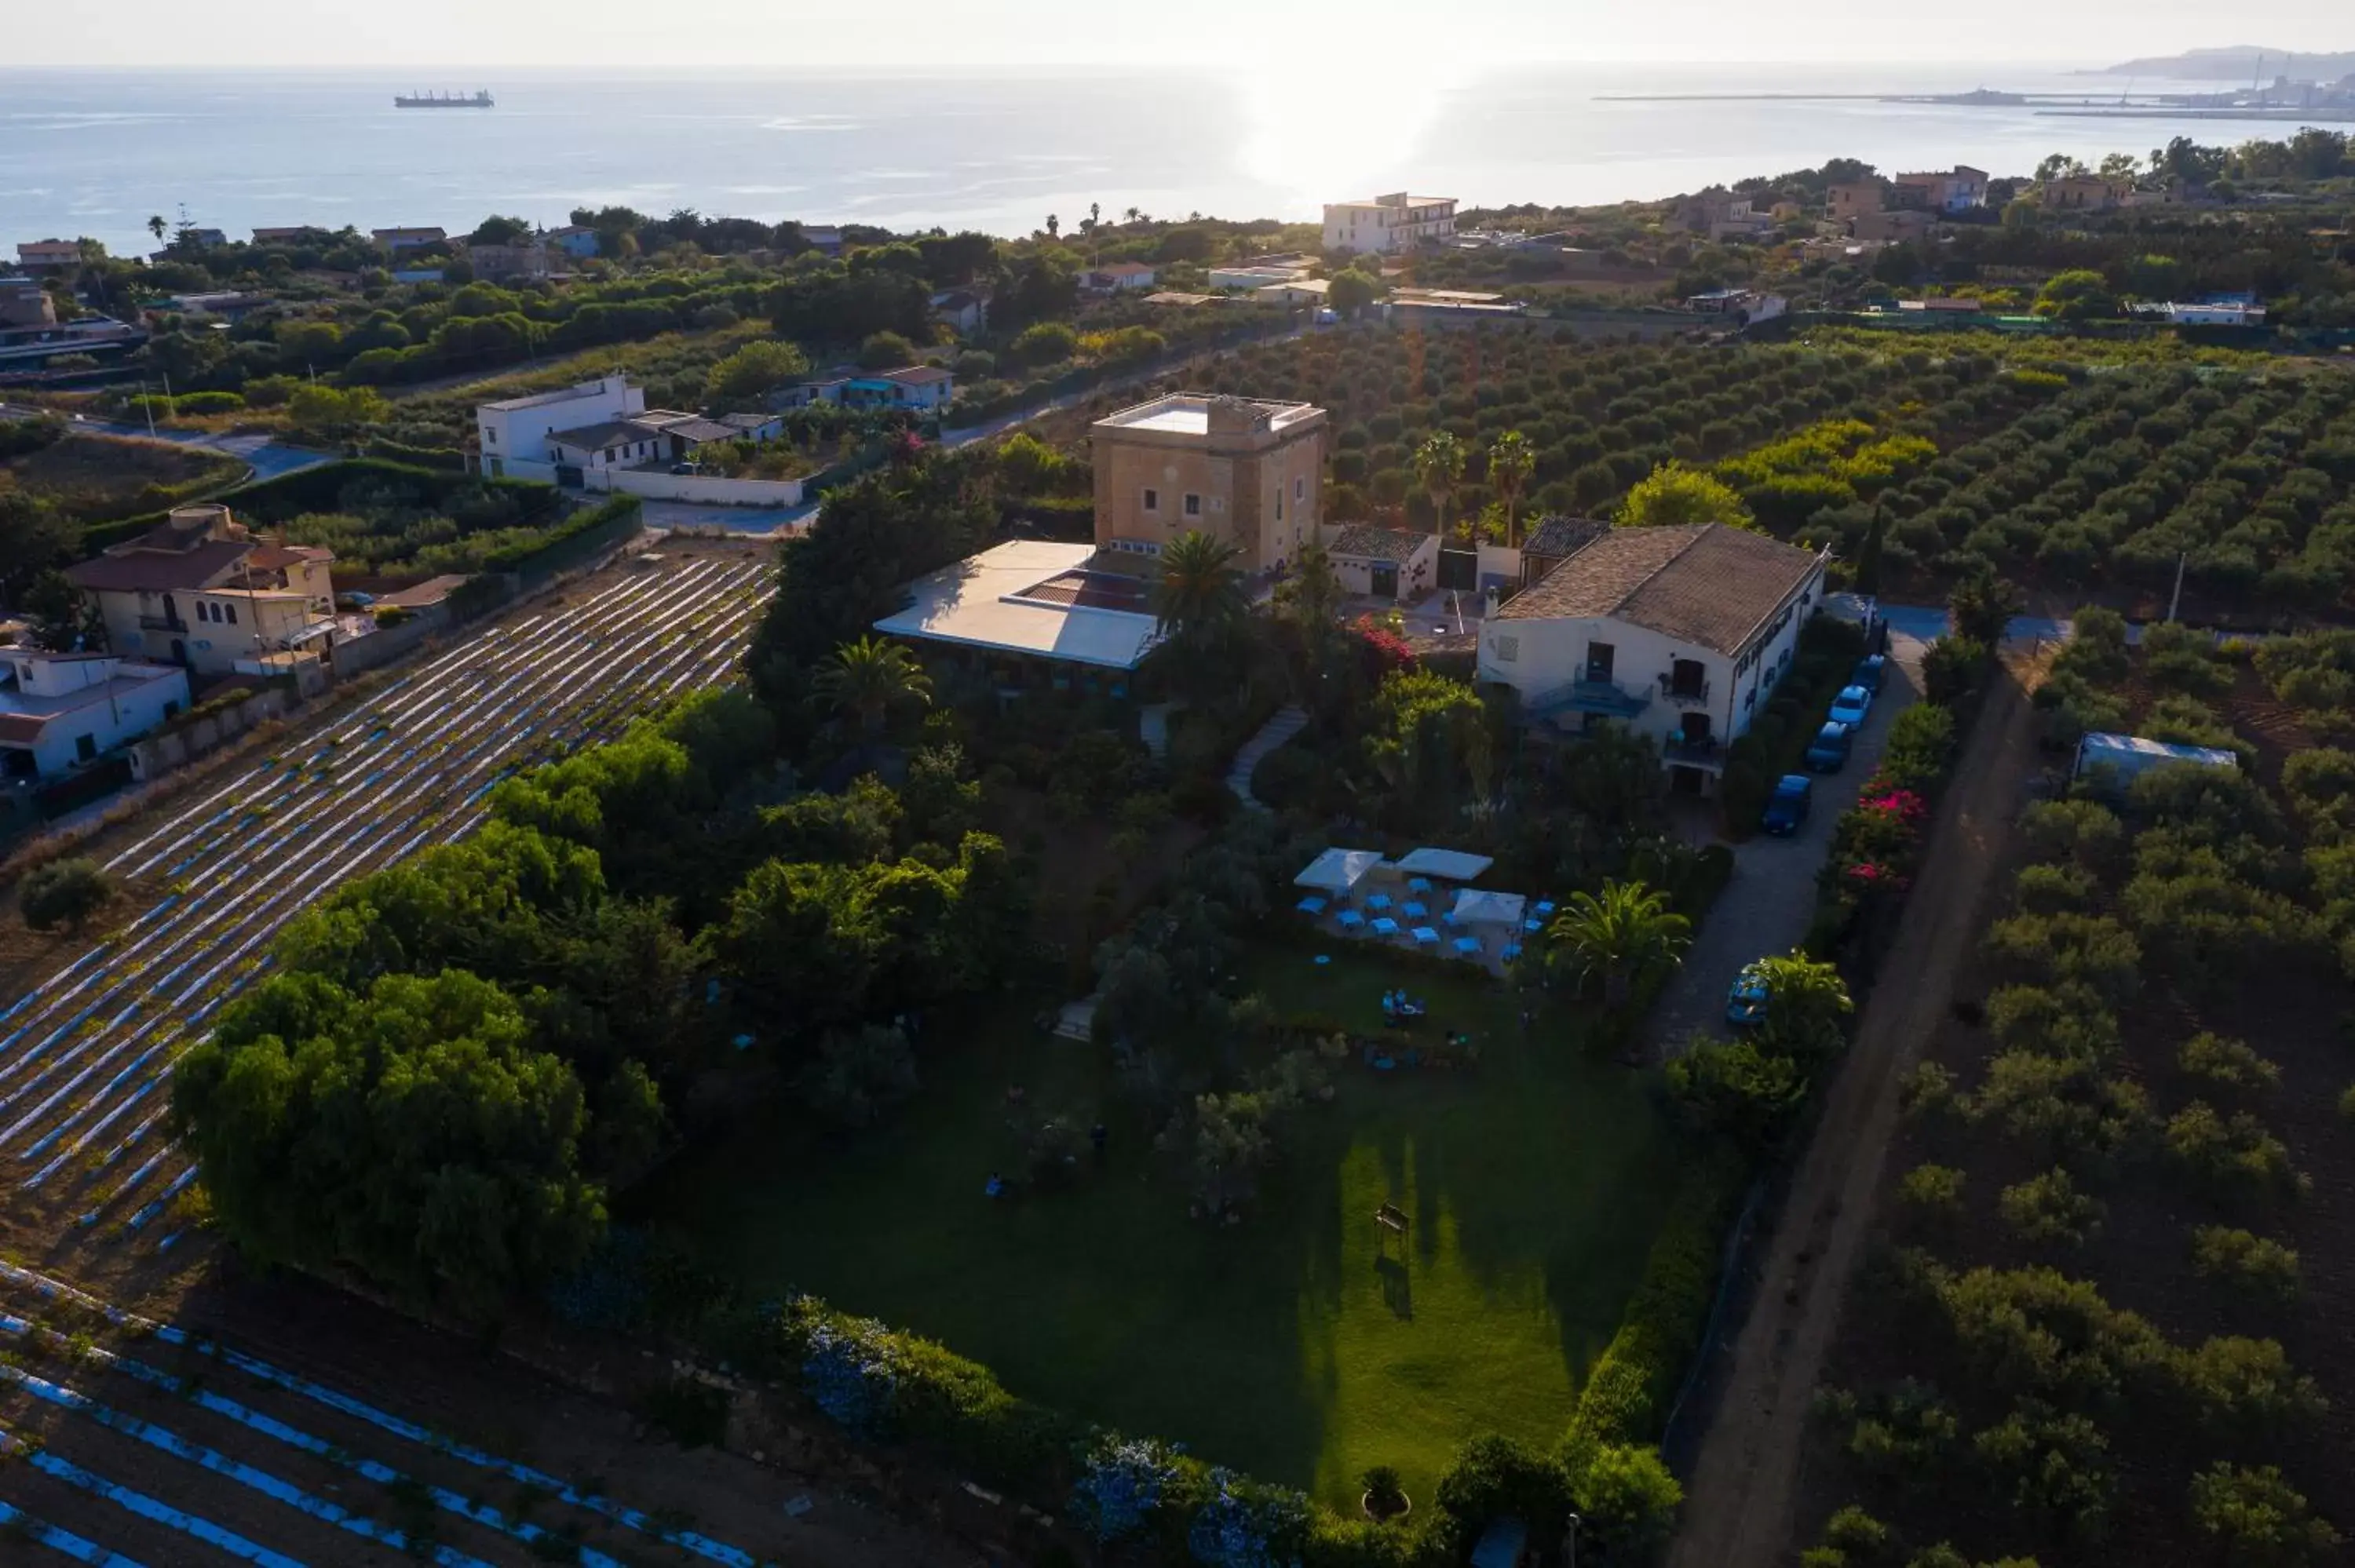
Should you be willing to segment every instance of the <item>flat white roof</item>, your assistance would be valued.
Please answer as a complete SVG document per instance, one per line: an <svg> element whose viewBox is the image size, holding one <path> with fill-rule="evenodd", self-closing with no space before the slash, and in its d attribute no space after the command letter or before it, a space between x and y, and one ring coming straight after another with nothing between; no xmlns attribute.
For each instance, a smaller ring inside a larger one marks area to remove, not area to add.
<svg viewBox="0 0 2355 1568"><path fill-rule="evenodd" d="M1381 863L1382 858L1379 852L1332 848L1325 851L1295 877L1295 885L1336 893L1347 893Z"/></svg>
<svg viewBox="0 0 2355 1568"><path fill-rule="evenodd" d="M913 603L874 624L884 634L1021 653L1112 669L1134 670L1157 636L1157 623L1152 615L1124 610L1052 603L1023 597L1043 583L1083 567L1095 553L1092 545L1017 541L992 548L909 584Z"/></svg>
<svg viewBox="0 0 2355 1568"><path fill-rule="evenodd" d="M1492 858L1458 851L1425 847L1414 850L1396 862L1396 870L1407 875L1420 874L1457 882L1469 882L1485 873L1494 863Z"/></svg>
<svg viewBox="0 0 2355 1568"><path fill-rule="evenodd" d="M1208 436L1210 397L1202 394L1178 393L1108 414L1097 423L1128 429L1200 436ZM1318 413L1315 405L1247 398L1253 408L1271 415L1271 428L1279 430L1297 420Z"/></svg>

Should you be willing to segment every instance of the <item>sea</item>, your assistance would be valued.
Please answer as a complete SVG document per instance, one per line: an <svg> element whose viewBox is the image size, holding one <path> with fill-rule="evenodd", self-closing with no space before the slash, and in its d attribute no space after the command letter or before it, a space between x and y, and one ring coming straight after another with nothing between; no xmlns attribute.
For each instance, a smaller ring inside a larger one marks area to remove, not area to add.
<svg viewBox="0 0 2355 1568"><path fill-rule="evenodd" d="M498 69L425 80L382 72L0 69L0 257L17 239L91 237L122 255L151 249L150 215L210 228L442 226L462 233L493 212L558 226L575 207L623 204L641 211L1029 234L1054 214L1068 232L1088 213L1314 219L1322 203L1406 188L1475 203L1582 204L1661 196L1849 155L1893 172L1962 164L2021 175L2049 154L2147 153L2179 133L2215 143L2288 134L2295 126L2165 116L2061 118L2027 110L1877 101L1870 94L1997 90L2069 93L2113 104L2123 91L2213 90L2220 84L2132 80L2038 65L1646 66L1563 63L1479 70L1392 61L1378 71L1315 69L1313 45L1263 70L1082 69L592 74ZM396 110L395 93L484 88L495 109Z"/></svg>

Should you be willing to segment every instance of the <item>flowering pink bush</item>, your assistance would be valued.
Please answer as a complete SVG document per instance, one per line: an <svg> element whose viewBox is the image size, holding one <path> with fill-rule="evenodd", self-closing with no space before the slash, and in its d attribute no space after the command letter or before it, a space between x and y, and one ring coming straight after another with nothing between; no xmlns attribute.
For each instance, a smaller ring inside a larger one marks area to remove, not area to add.
<svg viewBox="0 0 2355 1568"><path fill-rule="evenodd" d="M1927 802L1922 795L1913 790L1883 786L1877 793L1868 793L1858 802L1859 810L1892 817L1910 826L1918 824L1927 813Z"/></svg>
<svg viewBox="0 0 2355 1568"><path fill-rule="evenodd" d="M1412 666L1415 661L1415 654L1403 639L1374 620L1370 614L1362 614L1351 627L1377 671L1382 673Z"/></svg>

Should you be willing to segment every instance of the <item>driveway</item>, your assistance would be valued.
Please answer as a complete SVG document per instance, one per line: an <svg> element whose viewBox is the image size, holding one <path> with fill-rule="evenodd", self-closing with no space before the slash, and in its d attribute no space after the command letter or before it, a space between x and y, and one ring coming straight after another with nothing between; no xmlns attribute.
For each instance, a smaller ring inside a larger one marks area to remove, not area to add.
<svg viewBox="0 0 2355 1568"><path fill-rule="evenodd" d="M1801 942L1815 915L1817 874L1826 860L1837 821L1854 802L1882 754L1893 716L1918 698L1923 643L1891 617L1891 668L1847 766L1839 774L1816 777L1811 814L1796 835L1781 839L1761 833L1733 847L1734 872L1705 918L1677 975L1663 991L1653 1011L1651 1036L1662 1055L1668 1054L1696 1031L1722 1034L1724 999L1736 974L1753 958L1788 952Z"/></svg>

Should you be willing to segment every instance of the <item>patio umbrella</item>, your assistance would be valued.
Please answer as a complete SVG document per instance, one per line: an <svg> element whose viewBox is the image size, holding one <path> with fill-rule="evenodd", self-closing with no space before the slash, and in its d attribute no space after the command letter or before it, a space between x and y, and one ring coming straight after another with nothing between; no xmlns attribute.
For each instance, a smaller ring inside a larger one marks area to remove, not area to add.
<svg viewBox="0 0 2355 1568"><path fill-rule="evenodd" d="M1338 916L1338 924L1347 928L1353 928L1363 926L1365 922L1365 916L1355 910L1345 910Z"/></svg>
<svg viewBox="0 0 2355 1568"><path fill-rule="evenodd" d="M1522 955L1522 947L1518 942L1508 944L1503 949L1501 956L1505 961L1511 962L1518 959Z"/></svg>
<svg viewBox="0 0 2355 1568"><path fill-rule="evenodd" d="M1427 906L1419 901L1412 901L1402 905L1401 913L1408 917L1420 920L1428 916Z"/></svg>
<svg viewBox="0 0 2355 1568"><path fill-rule="evenodd" d="M1556 912L1557 906L1552 900L1540 900L1535 906L1536 914L1540 916L1549 916Z"/></svg>
<svg viewBox="0 0 2355 1568"><path fill-rule="evenodd" d="M1396 921L1385 916L1372 920L1370 927L1376 934L1386 937L1395 936L1401 929Z"/></svg>
<svg viewBox="0 0 2355 1568"><path fill-rule="evenodd" d="M1413 938L1420 945L1436 945L1440 939L1437 931L1428 927L1418 927L1412 930Z"/></svg>
<svg viewBox="0 0 2355 1568"><path fill-rule="evenodd" d="M1327 909L1327 899L1312 895L1301 898L1295 907L1300 912L1313 916L1320 915Z"/></svg>
<svg viewBox="0 0 2355 1568"><path fill-rule="evenodd" d="M1537 934L1543 930L1544 923L1542 919L1533 917L1524 920L1523 928L1527 933Z"/></svg>
<svg viewBox="0 0 2355 1568"><path fill-rule="evenodd" d="M1433 885L1429 879L1420 876L1410 878L1408 885L1410 891L1420 894L1429 894L1433 889Z"/></svg>
<svg viewBox="0 0 2355 1568"><path fill-rule="evenodd" d="M1391 906L1392 901L1386 894L1375 894L1365 901L1367 908L1378 911L1387 910Z"/></svg>
<svg viewBox="0 0 2355 1568"><path fill-rule="evenodd" d="M1478 955L1482 950L1481 943L1476 938L1469 937L1461 937L1455 941L1454 946L1457 953L1468 956Z"/></svg>

